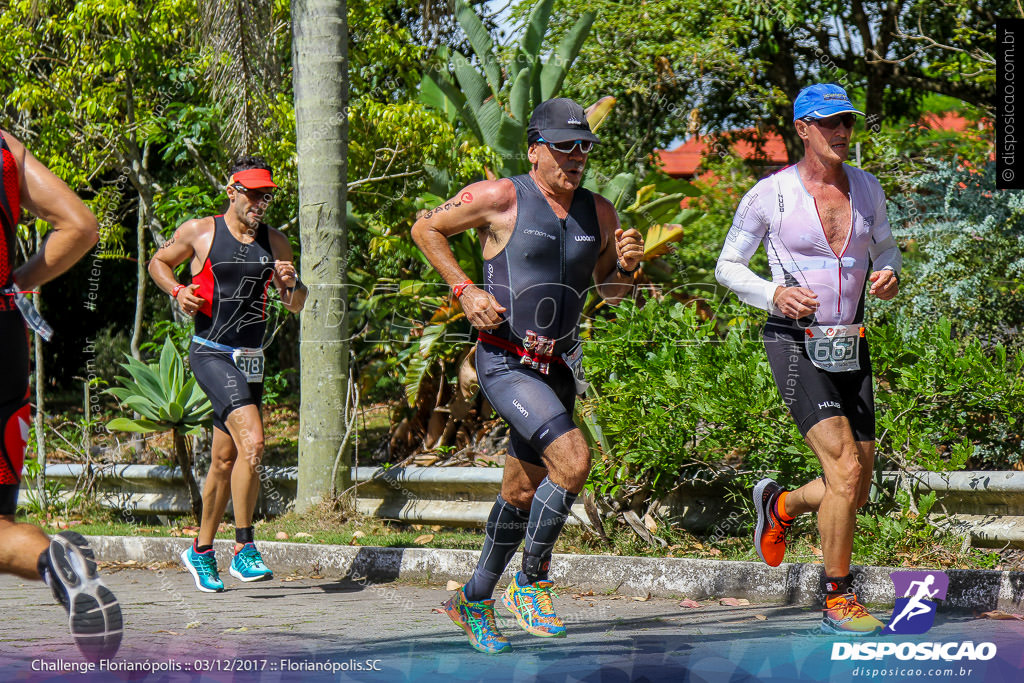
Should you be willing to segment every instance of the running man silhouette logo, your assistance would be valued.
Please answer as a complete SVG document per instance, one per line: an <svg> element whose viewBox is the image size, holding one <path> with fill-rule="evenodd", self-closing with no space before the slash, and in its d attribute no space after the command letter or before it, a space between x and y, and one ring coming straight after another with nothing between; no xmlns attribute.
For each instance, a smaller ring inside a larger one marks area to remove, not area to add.
<svg viewBox="0 0 1024 683"><path fill-rule="evenodd" d="M948 576L940 571L897 571L890 574L897 595L891 619L882 633L907 635L922 634L929 630L934 623L937 604L933 600L945 599L949 582Z"/></svg>

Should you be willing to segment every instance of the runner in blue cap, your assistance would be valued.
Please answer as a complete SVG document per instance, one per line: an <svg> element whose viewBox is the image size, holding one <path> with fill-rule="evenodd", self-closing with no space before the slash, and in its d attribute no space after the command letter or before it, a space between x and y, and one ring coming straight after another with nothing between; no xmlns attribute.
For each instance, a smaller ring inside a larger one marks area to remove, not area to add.
<svg viewBox="0 0 1024 683"><path fill-rule="evenodd" d="M826 598L821 629L828 633L863 635L880 632L884 625L865 611L851 586L850 563L857 509L866 502L873 472L875 428L871 364L863 323L865 292L887 301L897 295L902 258L887 219L884 192L873 175L845 163L857 111L840 85L816 84L802 90L794 102L794 122L805 149L803 160L760 181L742 199L716 268L716 277L747 303L770 311L763 337L771 369L784 402L822 466L823 476L790 492L769 478L754 487L753 497L758 516L754 541L759 556L772 567L781 564L786 549L786 533L797 515L817 511L824 561ZM764 280L749 268L749 260L762 242L768 254L773 279Z"/></svg>

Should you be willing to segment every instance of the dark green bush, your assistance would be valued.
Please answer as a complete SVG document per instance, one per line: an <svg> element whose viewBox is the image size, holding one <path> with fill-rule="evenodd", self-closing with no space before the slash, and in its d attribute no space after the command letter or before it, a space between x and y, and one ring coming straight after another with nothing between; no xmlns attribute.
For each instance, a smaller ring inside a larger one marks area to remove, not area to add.
<svg viewBox="0 0 1024 683"><path fill-rule="evenodd" d="M614 320L594 320L593 340L585 346L585 362L594 390L581 409L604 435L603 453L595 458L590 485L600 494L620 497L644 493L660 497L683 479L725 477L738 489L746 489L766 473L788 486L801 484L819 474L819 466L785 409L772 378L759 334L765 315L729 300L719 306L717 320L701 320L695 307L667 300L651 300L640 310L631 302L622 303ZM884 464L911 469L960 469L967 465L1003 470L1022 459L1020 416L1024 415L1024 355L1009 355L1001 345L986 350L977 339L952 337L949 323L943 320L924 333L884 326L869 329L876 381L879 451Z"/></svg>

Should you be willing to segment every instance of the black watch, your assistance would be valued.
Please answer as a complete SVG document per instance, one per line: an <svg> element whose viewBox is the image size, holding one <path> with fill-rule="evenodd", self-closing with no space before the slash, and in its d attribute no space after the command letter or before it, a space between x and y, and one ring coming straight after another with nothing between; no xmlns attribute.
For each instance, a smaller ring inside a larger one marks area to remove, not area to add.
<svg viewBox="0 0 1024 683"><path fill-rule="evenodd" d="M628 277L632 277L640 268L639 262L634 269L630 270L625 269L617 259L615 265L616 269L619 273Z"/></svg>

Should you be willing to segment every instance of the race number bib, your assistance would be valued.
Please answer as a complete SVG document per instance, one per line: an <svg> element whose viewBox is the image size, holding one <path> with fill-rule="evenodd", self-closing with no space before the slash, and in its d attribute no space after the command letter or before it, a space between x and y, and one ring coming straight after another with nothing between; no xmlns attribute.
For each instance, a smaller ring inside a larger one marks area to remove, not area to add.
<svg viewBox="0 0 1024 683"><path fill-rule="evenodd" d="M834 373L856 371L860 369L859 354L860 338L864 336L864 327L857 325L834 325L832 326L813 326L806 329L805 348L808 357L815 366L823 370Z"/></svg>
<svg viewBox="0 0 1024 683"><path fill-rule="evenodd" d="M577 395L584 396L589 385L585 378L585 374L582 362L582 346L578 341L573 349L560 355L572 373L574 378L576 391Z"/></svg>
<svg viewBox="0 0 1024 683"><path fill-rule="evenodd" d="M242 372L246 379L247 383L259 383L263 381L264 369L264 355L261 348L236 348L232 353L232 359L236 367Z"/></svg>

